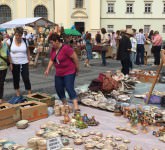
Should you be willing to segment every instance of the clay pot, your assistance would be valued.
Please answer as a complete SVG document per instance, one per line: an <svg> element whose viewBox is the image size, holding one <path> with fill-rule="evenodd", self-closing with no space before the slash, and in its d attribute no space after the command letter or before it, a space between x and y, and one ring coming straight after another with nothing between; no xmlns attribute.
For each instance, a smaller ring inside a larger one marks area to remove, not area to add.
<svg viewBox="0 0 165 150"><path fill-rule="evenodd" d="M70 122L70 118L68 114L65 114L64 117L64 123L66 124Z"/></svg>

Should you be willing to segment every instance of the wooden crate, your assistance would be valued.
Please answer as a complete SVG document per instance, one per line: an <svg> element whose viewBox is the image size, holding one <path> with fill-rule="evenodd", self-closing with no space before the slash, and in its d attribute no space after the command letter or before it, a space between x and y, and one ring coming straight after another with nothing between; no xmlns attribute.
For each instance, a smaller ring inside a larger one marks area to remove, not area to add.
<svg viewBox="0 0 165 150"><path fill-rule="evenodd" d="M25 96L28 101L36 101L44 103L48 104L46 105L48 106L54 106L54 103L55 97L53 97L45 93L32 93L34 94L27 95Z"/></svg>
<svg viewBox="0 0 165 150"><path fill-rule="evenodd" d="M16 114L16 110L13 106L13 105L8 103L4 103L0 105L0 130L15 126L17 120L15 119L16 117L15 118Z"/></svg>
<svg viewBox="0 0 165 150"><path fill-rule="evenodd" d="M31 101L27 102L14 105L16 106L14 107L19 107L20 109L21 115L21 119L23 120L27 120L31 122L34 121L39 120L45 118L49 117L48 116L47 108L47 104L35 101Z"/></svg>

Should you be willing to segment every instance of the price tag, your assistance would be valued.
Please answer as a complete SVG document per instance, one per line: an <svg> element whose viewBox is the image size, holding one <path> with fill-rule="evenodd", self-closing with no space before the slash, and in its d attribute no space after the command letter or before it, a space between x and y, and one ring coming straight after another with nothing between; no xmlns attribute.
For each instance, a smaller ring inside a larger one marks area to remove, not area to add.
<svg viewBox="0 0 165 150"><path fill-rule="evenodd" d="M56 138L48 139L47 142L47 150L60 150L63 146L62 142L60 137L54 137Z"/></svg>

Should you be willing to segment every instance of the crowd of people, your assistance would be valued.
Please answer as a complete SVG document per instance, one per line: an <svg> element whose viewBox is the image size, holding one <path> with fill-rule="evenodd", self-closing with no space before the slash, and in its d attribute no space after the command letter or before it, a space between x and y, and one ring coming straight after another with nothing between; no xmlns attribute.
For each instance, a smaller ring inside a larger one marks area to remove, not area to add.
<svg viewBox="0 0 165 150"><path fill-rule="evenodd" d="M106 57L106 53L110 47L112 48L113 58L119 60L120 60L122 68L121 70L124 75L128 75L130 69L134 68L134 65L144 65L144 53L145 51L144 44L149 44L154 57L154 64L159 66L160 62L160 52L162 45L162 38L158 31L151 30L149 34L144 34L143 29L139 29L139 33L134 29L119 30L108 34L105 28L102 28L93 38L91 33L87 32L82 34L82 36L71 36L65 35L63 27L59 30L53 29L46 33L48 34L42 33L35 35L31 33L28 33L20 27L15 29L14 35L10 36L6 33L0 35L0 103L2 103L3 94L5 78L7 73L8 65L13 75L13 85L16 92L16 96L21 96L19 84L20 80L20 74L21 74L25 87L29 94L31 94L31 84L29 76L29 72L30 52L28 48L31 45L36 45L39 47L45 47L48 51L50 48L50 59L47 67L45 71L45 75L47 76L52 66L54 65L56 71L55 78L55 88L57 93L63 104L67 104L65 93L65 88L70 98L73 102L75 111L79 111L77 97L76 93L74 89L74 83L76 75L79 73L79 63L78 58L74 50L74 45L84 46L86 50L86 58L84 64L85 67L90 67L92 56L92 50L97 48L101 55L102 61L102 65L105 66L107 65Z"/></svg>

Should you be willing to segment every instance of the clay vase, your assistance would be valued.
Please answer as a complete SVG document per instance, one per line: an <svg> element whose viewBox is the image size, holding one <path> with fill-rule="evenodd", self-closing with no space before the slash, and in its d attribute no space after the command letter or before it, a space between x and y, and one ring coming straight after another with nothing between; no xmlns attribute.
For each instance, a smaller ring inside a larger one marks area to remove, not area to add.
<svg viewBox="0 0 165 150"><path fill-rule="evenodd" d="M70 123L70 118L67 112L64 116L64 122L66 125L69 121Z"/></svg>

